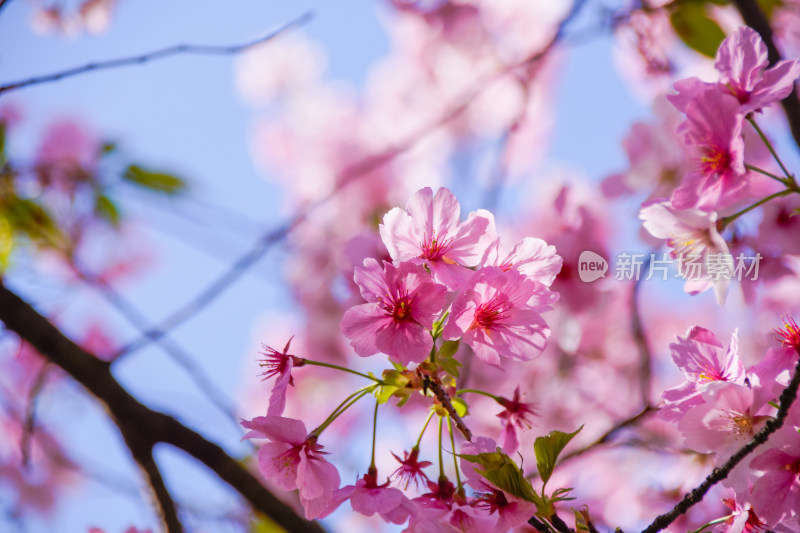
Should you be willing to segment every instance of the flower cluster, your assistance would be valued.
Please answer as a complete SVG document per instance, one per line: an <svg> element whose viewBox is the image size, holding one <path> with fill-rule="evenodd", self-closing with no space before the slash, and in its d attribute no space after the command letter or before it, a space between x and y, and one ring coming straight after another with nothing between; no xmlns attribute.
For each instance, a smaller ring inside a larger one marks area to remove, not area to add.
<svg viewBox="0 0 800 533"><path fill-rule="evenodd" d="M655 237L666 240L674 256L684 263L695 262L703 269L701 281L687 281L685 291L694 294L713 287L719 303L723 303L727 294L730 269L708 277L709 256L730 253L719 232L734 220L759 205L775 198L800 191L794 178L785 168L766 137L755 122L755 115L767 106L787 97L793 90L794 82L800 75L800 60L783 60L768 68L767 49L757 32L748 27L741 27L722 42L716 56L715 66L719 79L712 84L693 77L678 81L674 86L678 93L666 96L686 118L676 129L689 162L680 184L673 191L669 200L658 198L646 202L640 213L645 228ZM778 176L745 161L745 123L750 124L775 157L785 176ZM771 185L758 183L753 174L769 177L782 184L783 188L750 206L725 217L719 217L718 212L734 208L765 187L772 193Z"/></svg>
<svg viewBox="0 0 800 533"><path fill-rule="evenodd" d="M659 413L662 418L675 424L683 436L686 447L699 453L714 454L718 461L724 461L749 442L775 413L778 398L787 386L798 359L796 345L770 349L760 362L745 370L739 356L737 333L733 334L727 351L712 332L696 326L670 346L673 361L684 373L686 382L663 393L664 400ZM800 525L800 431L800 409L794 405L783 425L764 447L758 448L755 454L737 465L724 483L734 490L736 497L727 504L734 510L744 511L750 522L775 528L792 529ZM794 322L787 319L786 329L781 331L783 338L791 338Z"/></svg>
<svg viewBox="0 0 800 533"><path fill-rule="evenodd" d="M355 511L366 516L376 515L388 523L408 524L406 531L475 531L486 528L501 532L525 523L541 509L559 500L564 491L555 493L550 499L535 494L507 454L519 448L518 430L530 429L538 412L533 404L525 402L518 386L511 399L474 389L456 390L459 358L470 357L496 367L502 367L504 357L526 362L543 351L550 331L542 315L559 299L550 288L563 263L553 247L540 239L527 237L506 252L496 234L493 215L480 209L461 221L459 204L450 190L423 188L412 196L404 209L394 207L385 216L379 232L392 262L368 258L354 270L354 279L364 301L345 311L340 327L357 355L364 357L385 353L393 365L379 378L332 364L290 355L288 342L282 351L266 347L262 364L264 378L276 377L266 415L242 422L250 432L244 437L269 440L258 451L259 470L266 478L284 490L298 490L307 519L325 517L347 500ZM373 458L365 474L353 484L340 487L339 471L325 459L319 435L338 417L361 398L372 393L377 399L373 429L377 426L378 405L393 397L400 398L398 406L403 406L414 392L425 398L432 409L415 446L396 459L401 465L385 482L379 478L373 445ZM373 384L358 390L345 399L323 423L309 433L302 421L283 417L288 385L293 384L292 369L308 365L317 365L349 372L372 380ZM492 399L501 407L502 449L489 437L473 437L461 418L468 414L464 393L476 393ZM436 482L423 471L434 463L420 459L420 443L434 415L439 417L440 473ZM446 420L455 453L455 426L469 442L461 448L461 467L455 462L456 485L445 474L441 451L443 427ZM495 475L499 468L512 471L528 492L521 494ZM427 488L429 492L407 497L408 486ZM458 470L463 471L467 484L477 492L467 495Z"/></svg>
<svg viewBox="0 0 800 533"><path fill-rule="evenodd" d="M449 189L440 188L435 195L429 187L413 195L405 209L395 208L387 213L380 228L381 237L392 258L392 263L368 259L355 272L355 281L367 303L355 306L345 313L340 326L358 355L366 357L381 352L398 364L421 363L430 355L434 340L431 333L434 322L443 328L443 337L449 340L461 340L472 348L476 356L485 363L500 366L502 356L528 361L540 353L550 332L541 315L559 299L549 288L562 264L553 247L538 239L528 238L514 246L510 253L504 254L496 235L492 213L480 210L470 214L465 222L459 222L460 206Z"/></svg>

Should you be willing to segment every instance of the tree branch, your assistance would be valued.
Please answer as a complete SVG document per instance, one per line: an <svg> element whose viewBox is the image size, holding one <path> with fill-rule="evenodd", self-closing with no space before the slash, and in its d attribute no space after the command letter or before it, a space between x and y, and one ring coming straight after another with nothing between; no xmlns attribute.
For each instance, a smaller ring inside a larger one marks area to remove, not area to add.
<svg viewBox="0 0 800 533"><path fill-rule="evenodd" d="M39 353L64 370L98 399L105 408L126 439L133 435L142 442L136 446L150 445L150 449L159 442L170 444L183 450L203 463L241 494L255 510L262 512L286 530L299 533L324 533L318 523L305 521L288 506L277 499L249 472L221 448L166 414L150 409L131 396L116 380L111 373L110 364L93 356L75 344L28 304L0 282L0 321L35 348Z"/></svg>
<svg viewBox="0 0 800 533"><path fill-rule="evenodd" d="M665 528L691 507L702 500L707 491L718 482L726 478L733 468L757 447L767 441L770 435L776 431L782 426L790 408L796 398L798 386L800 382L800 359L799 357L792 380L780 396L780 405L775 418L767 421L764 427L754 436L752 440L740 449L721 467L715 468L709 476L697 487L689 493L669 512L657 517L642 533L655 533ZM800 347L797 352L800 356Z"/></svg>
<svg viewBox="0 0 800 533"><path fill-rule="evenodd" d="M168 533L183 533L183 527L178 516L175 504L168 490L165 485L159 469L153 457L153 444L140 437L141 431L132 430L126 427L125 429L120 428L127 446L134 460L138 465L148 483L163 529Z"/></svg>
<svg viewBox="0 0 800 533"><path fill-rule="evenodd" d="M468 442L472 440L472 433L455 410L446 391L442 388L441 384L431 379L428 379L428 386L434 394L437 399L450 416L456 426Z"/></svg>
<svg viewBox="0 0 800 533"><path fill-rule="evenodd" d="M139 65L154 60L180 54L215 55L232 55L272 39L296 27L306 23L314 16L309 12L283 26L277 30L259 38L242 44L226 46L202 45L183 44L161 49L140 55L90 63L58 72L34 77L0 86L0 94L30 86L59 80L95 71L134 65ZM1 9L4 0L0 0Z"/></svg>
<svg viewBox="0 0 800 533"><path fill-rule="evenodd" d="M775 43L773 37L773 32L768 19L759 6L757 0L734 0L733 2L740 13L745 23L759 33L768 50L769 65L773 65L783 58ZM794 89L781 103L788 121L796 145L800 149L800 101Z"/></svg>

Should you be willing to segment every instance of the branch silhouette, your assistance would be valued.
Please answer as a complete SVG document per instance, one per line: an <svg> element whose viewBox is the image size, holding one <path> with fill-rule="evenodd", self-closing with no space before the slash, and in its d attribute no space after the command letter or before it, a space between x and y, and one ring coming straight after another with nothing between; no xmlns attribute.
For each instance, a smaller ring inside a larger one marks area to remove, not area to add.
<svg viewBox="0 0 800 533"><path fill-rule="evenodd" d="M9 83L0 87L0 94L27 87L60 80L96 71L143 64L151 61L182 54L205 55L233 55L275 38L294 28L305 24L310 21L313 16L310 12L266 35L241 44L224 46L188 44L181 44L153 51L145 54L89 63L57 72L33 77L27 79ZM4 3L0 1L0 9Z"/></svg>
<svg viewBox="0 0 800 533"><path fill-rule="evenodd" d="M148 408L128 393L111 374L110 365L80 348L32 307L0 282L0 319L9 330L13 331L52 363L60 367L101 402L129 445L135 458L144 462L151 486L158 485L158 479L153 478L152 466L147 464L143 451L151 454L152 447L159 443L169 444L184 451L204 464L243 496L254 509L268 516L286 530L299 533L324 533L323 529L317 523L304 520L295 511L272 495L256 478L220 447L167 414ZM160 498L161 514L172 512L167 501ZM158 493L163 489L157 486L152 489ZM130 444L129 439L136 439Z"/></svg>

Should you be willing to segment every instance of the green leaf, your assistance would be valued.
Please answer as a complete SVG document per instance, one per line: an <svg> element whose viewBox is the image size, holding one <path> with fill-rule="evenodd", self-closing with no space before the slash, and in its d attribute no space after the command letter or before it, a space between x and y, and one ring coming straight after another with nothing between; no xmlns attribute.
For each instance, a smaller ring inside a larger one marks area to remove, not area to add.
<svg viewBox="0 0 800 533"><path fill-rule="evenodd" d="M5 216L0 216L0 274L2 274L9 266L11 254L14 248L15 242L13 228Z"/></svg>
<svg viewBox="0 0 800 533"><path fill-rule="evenodd" d="M473 463L480 465L483 469L476 468L477 472L497 487L510 494L536 504L537 508L542 504L542 500L534 491L529 480L524 475L520 468L505 454L498 448L496 452L478 454L474 455L462 454L457 456Z"/></svg>
<svg viewBox="0 0 800 533"><path fill-rule="evenodd" d="M537 462L537 466L541 479L545 485L553 473L558 456L564 448L582 429L583 425L572 433L566 433L559 431L552 431L546 436L536 437L534 444L534 449Z"/></svg>
<svg viewBox="0 0 800 533"><path fill-rule="evenodd" d="M763 13L764 13L768 20L771 19L773 13L775 9L784 5L784 0L757 0L757 2Z"/></svg>
<svg viewBox="0 0 800 533"><path fill-rule="evenodd" d="M4 166L7 160L6 155L6 127L4 122L0 121L0 167Z"/></svg>
<svg viewBox="0 0 800 533"><path fill-rule="evenodd" d="M169 195L174 195L183 192L187 186L184 180L168 173L156 172L143 169L136 165L130 165L123 174L123 178L132 183L144 188Z"/></svg>
<svg viewBox="0 0 800 533"><path fill-rule="evenodd" d="M410 396L413 390L407 387L410 380L404 373L397 370L387 369L382 373L382 379L385 384L378 388L375 394L376 398L379 403L386 403L393 395L401 398L397 405L402 407Z"/></svg>
<svg viewBox="0 0 800 533"><path fill-rule="evenodd" d="M455 359L454 355L458 349L459 345L459 341L445 341L438 352L437 361L444 371L454 377L459 377L459 373L458 368L462 366L460 362Z"/></svg>
<svg viewBox="0 0 800 533"><path fill-rule="evenodd" d="M460 397L451 398L451 402L457 414L461 417L465 417L468 413L468 406L464 400Z"/></svg>
<svg viewBox="0 0 800 533"><path fill-rule="evenodd" d="M103 143L100 150L101 154L101 155L105 155L110 154L116 151L117 147L117 144L113 142L108 141L104 143Z"/></svg>
<svg viewBox="0 0 800 533"><path fill-rule="evenodd" d="M432 326L431 334L434 340L438 338L442 335L443 329L443 325L449 315L449 311L444 314L444 316L439 320L434 322Z"/></svg>
<svg viewBox="0 0 800 533"><path fill-rule="evenodd" d="M103 194L98 194L95 200L95 214L109 222L112 226L116 227L119 226L120 218L120 213L116 203L107 196Z"/></svg>
<svg viewBox="0 0 800 533"><path fill-rule="evenodd" d="M56 247L64 242L65 237L46 210L34 201L14 196L5 200L2 209L2 213L15 231L26 234L31 240L43 242L49 245Z"/></svg>
<svg viewBox="0 0 800 533"><path fill-rule="evenodd" d="M677 5L670 17L671 24L678 35L687 46L708 57L714 58L718 47L725 38L725 34L718 24L707 15L704 2L685 2Z"/></svg>

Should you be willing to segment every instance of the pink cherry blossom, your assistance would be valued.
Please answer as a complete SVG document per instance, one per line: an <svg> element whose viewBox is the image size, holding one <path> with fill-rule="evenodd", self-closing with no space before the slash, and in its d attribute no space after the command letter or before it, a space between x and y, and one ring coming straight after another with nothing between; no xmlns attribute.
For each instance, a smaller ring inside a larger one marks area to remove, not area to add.
<svg viewBox="0 0 800 533"><path fill-rule="evenodd" d="M499 402L505 409L496 415L503 420L502 449L507 454L511 454L518 450L519 444L517 429L530 429L532 424L531 417L538 416L538 411L533 403L525 403L521 401L520 387L517 386L511 400L504 398L499 398Z"/></svg>
<svg viewBox="0 0 800 533"><path fill-rule="evenodd" d="M794 88L794 82L800 75L800 63L796 59L779 61L772 67L768 69L768 51L759 34L750 27L741 27L723 41L718 49L714 66L720 75L717 83L706 83L695 77L679 80L674 86L678 93L667 97L680 110L686 113L691 100L702 92L712 88L727 92L736 98L740 104L739 113L743 115L756 111L791 94Z"/></svg>
<svg viewBox="0 0 800 533"><path fill-rule="evenodd" d="M684 384L664 392L664 402L658 415L663 419L676 422L689 408L701 404L703 387L709 383L724 382L743 384L745 377L744 369L738 355L738 343L736 331L732 335L730 344L726 352L713 332L701 327L697 326L690 329L684 337L677 337L677 342L669 345L673 361L684 374L687 380Z"/></svg>
<svg viewBox="0 0 800 533"><path fill-rule="evenodd" d="M483 362L500 367L500 357L509 357L521 360L533 360L544 348L550 331L541 314L557 301L558 295L543 285L515 271L504 271L497 267L484 267L473 276L453 303L449 318L443 332L444 338L453 340L461 338L463 342L471 346L477 357Z"/></svg>
<svg viewBox="0 0 800 533"><path fill-rule="evenodd" d="M330 505L321 516L326 516L332 512L348 498L353 510L366 516L372 516L377 514L388 523L401 524L405 522L411 514L415 514L417 508L399 489L389 486L389 481L379 486L377 479L377 469L371 467L367 473L353 485L346 486L336 491Z"/></svg>
<svg viewBox="0 0 800 533"><path fill-rule="evenodd" d="M752 503L759 517L772 528L782 521L796 519L800 513L800 435L794 425L788 422L772 436L769 443L772 447L755 457L750 463L750 469L765 472L754 484L752 490Z"/></svg>
<svg viewBox="0 0 800 533"><path fill-rule="evenodd" d="M250 430L243 438L265 438L270 440L258 450L259 470L265 478L274 482L281 488L288 491L298 489L301 503L304 508L306 518L311 519L320 516L332 500L334 492L339 487L340 479L337 469L323 457L322 446L317 443L317 435L308 435L303 421L277 416L257 417L249 421L243 420L241 425Z"/></svg>
<svg viewBox="0 0 800 533"><path fill-rule="evenodd" d="M500 242L499 238L487 247L480 262L479 267L496 266L505 271L516 270L537 281L549 287L553 282L561 269L563 261L561 257L557 255L555 247L538 238L526 237L513 246L510 252L506 253Z"/></svg>
<svg viewBox="0 0 800 533"><path fill-rule="evenodd" d="M260 368L267 368L261 375L262 379L266 380L276 375L278 376L274 384L270 395L269 404L267 415L280 416L284 411L286 400L286 394L288 386L293 384L293 379L291 373L293 367L298 367L305 364L305 360L290 354L288 352L293 336L287 342L283 350L280 352L266 345L263 346L264 350L261 354L265 357L259 364Z"/></svg>
<svg viewBox="0 0 800 533"><path fill-rule="evenodd" d="M677 209L668 202L655 202L643 206L639 216L645 229L654 237L667 240L666 245L672 249L671 255L678 260L686 281L684 289L687 293L696 294L713 287L718 304L723 304L726 298L732 271L732 264L725 264L726 258L730 256L730 251L716 228L717 215L697 209Z"/></svg>
<svg viewBox="0 0 800 533"><path fill-rule="evenodd" d="M734 383L717 382L709 385L703 389L701 404L689 408L678 423L678 428L684 436L686 447L701 453L715 453L727 457L749 441L766 421L770 406L763 404L755 404L753 391L749 387Z"/></svg>
<svg viewBox="0 0 800 533"><path fill-rule="evenodd" d="M672 204L676 209L699 208L707 211L730 205L739 200L746 185L744 161L744 142L742 138L742 117L739 113L739 102L731 96L712 86L693 96L687 105L686 112L687 120L680 126L689 154L691 169L681 185L672 194Z"/></svg>
<svg viewBox="0 0 800 533"><path fill-rule="evenodd" d="M396 477L406 490L412 481L417 488L420 482L424 483L429 481L423 469L433 464L431 461L418 461L419 452L419 448L415 446L410 452L404 452L404 458L400 459L396 454L392 453L396 460L402 464L390 477Z"/></svg>
<svg viewBox="0 0 800 533"><path fill-rule="evenodd" d="M800 63L796 60L781 60L768 69L768 55L766 46L757 32L751 28L745 26L740 28L723 41L717 53L715 66L720 74L719 83L725 86L741 103L743 113L755 111L773 102L779 101L791 94L794 89L794 82L800 75Z"/></svg>
<svg viewBox="0 0 800 533"><path fill-rule="evenodd" d="M460 206L454 195L447 188L440 188L434 197L432 189L426 187L416 192L409 200L405 210L395 207L386 214L380 227L380 234L394 262L411 260L426 264L436 280L444 284L451 290L457 290L471 273L466 267L477 265L486 247L496 238L493 214L482 209L470 214L466 222L459 222Z"/></svg>
<svg viewBox="0 0 800 533"><path fill-rule="evenodd" d="M389 263L383 263L383 269L376 260L369 258L364 261L364 267L355 268L355 281L367 303L352 307L344 315L341 322L341 329L359 356L366 357L382 352L401 364L407 365L411 362L421 362L428 356L434 342L428 331L432 326L434 320L442 311L446 301L446 288L433 281L422 266L408 262L400 263L397 267Z"/></svg>

